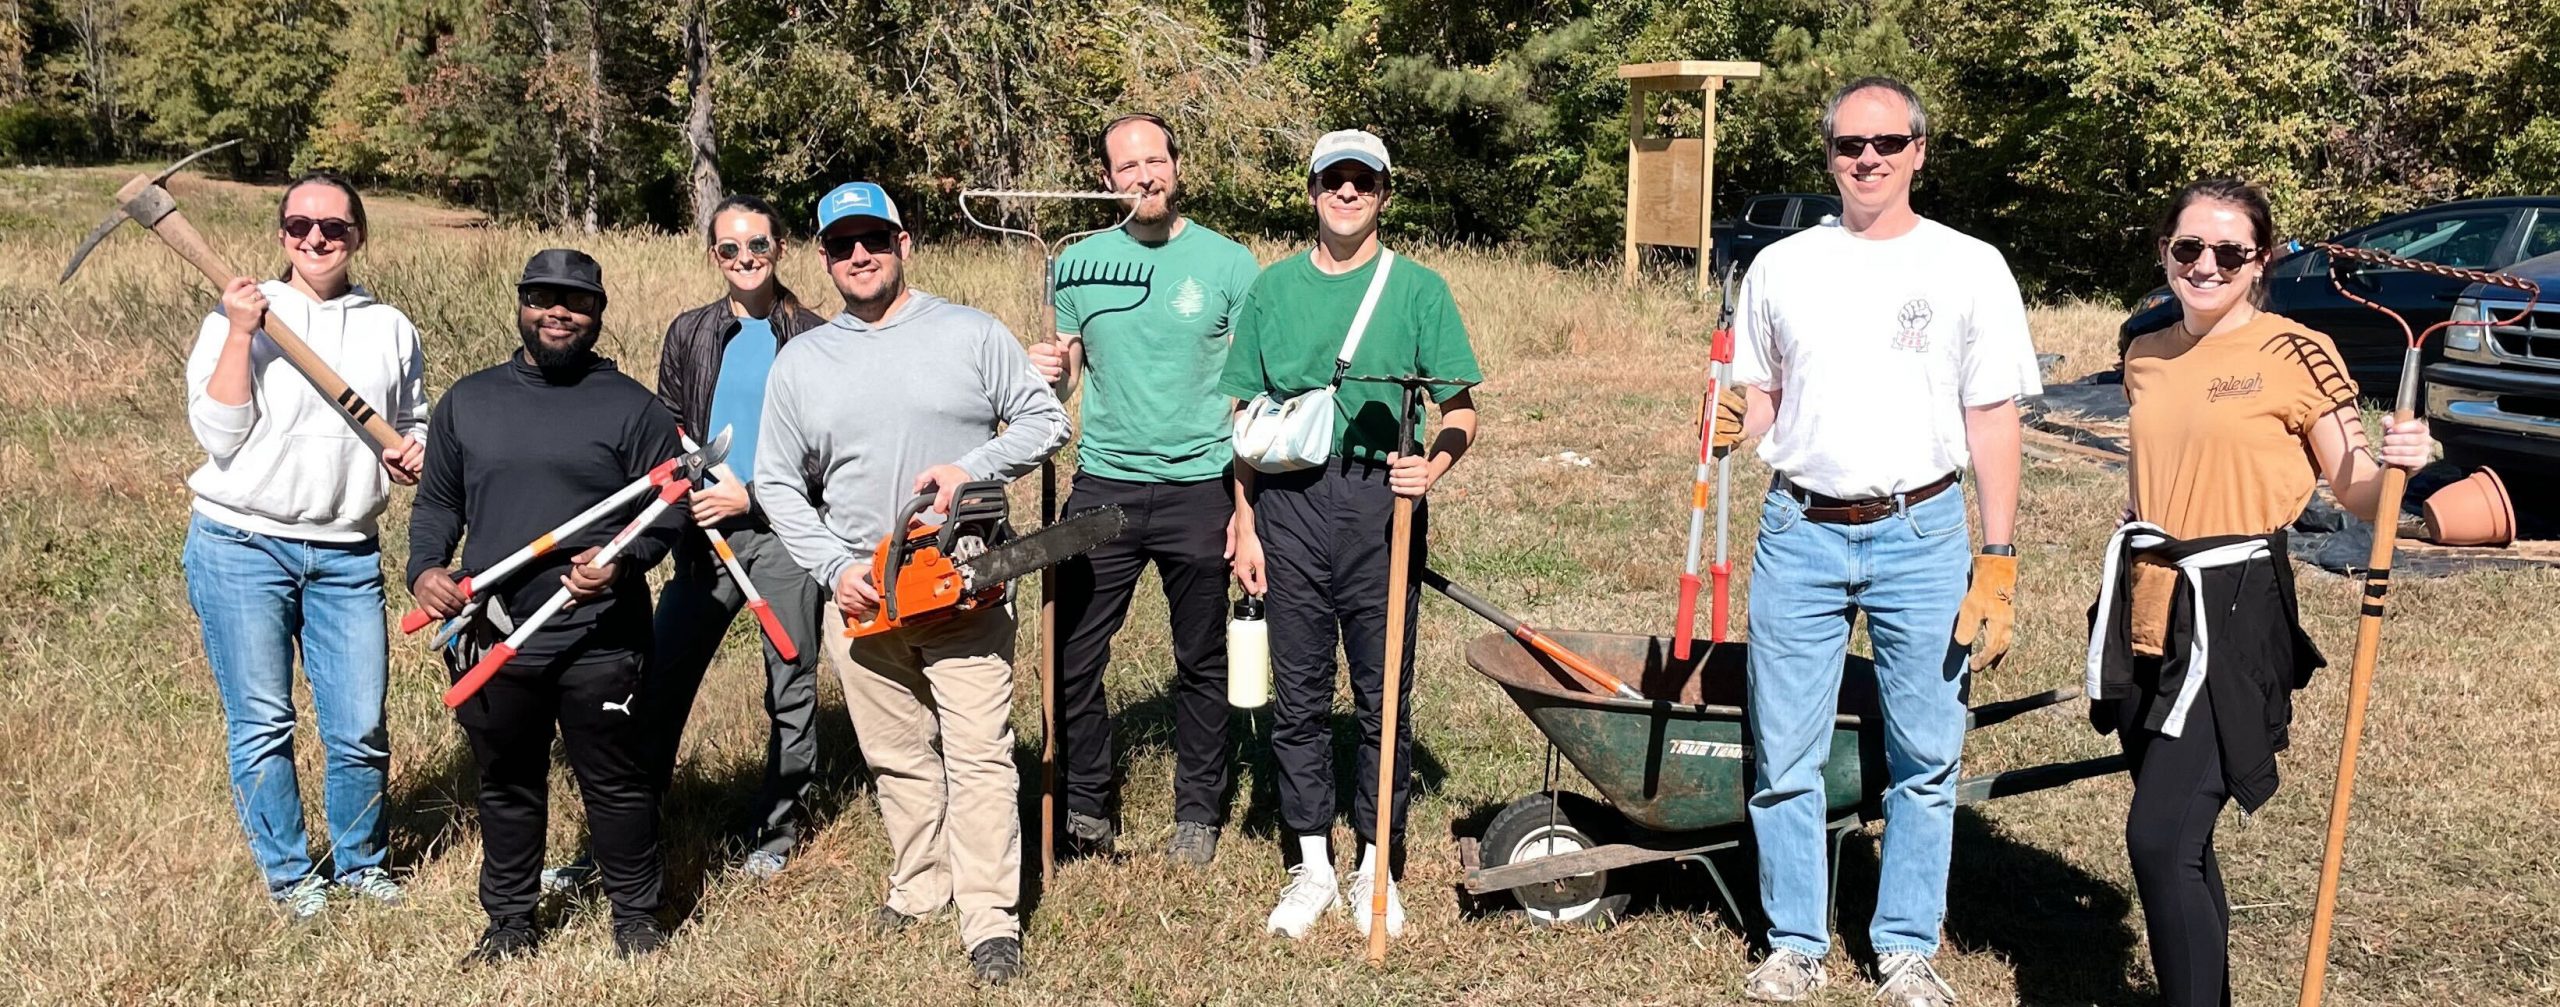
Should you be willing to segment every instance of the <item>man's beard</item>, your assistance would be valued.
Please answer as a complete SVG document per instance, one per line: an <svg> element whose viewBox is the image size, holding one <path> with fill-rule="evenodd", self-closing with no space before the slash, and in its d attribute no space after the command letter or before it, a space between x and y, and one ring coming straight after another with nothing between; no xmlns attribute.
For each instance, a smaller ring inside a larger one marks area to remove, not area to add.
<svg viewBox="0 0 2560 1007"><path fill-rule="evenodd" d="M867 298L858 298L849 291L840 288L839 293L843 295L848 310L875 309L884 309L895 301L905 290L903 274L903 263L892 260L883 265L884 278L877 294Z"/></svg>
<svg viewBox="0 0 2560 1007"><path fill-rule="evenodd" d="M591 353L600 336L600 326L592 324L565 348L553 349L540 338L538 322L529 322L519 316L519 334L528 359L541 370L553 370L583 362Z"/></svg>
<svg viewBox="0 0 2560 1007"><path fill-rule="evenodd" d="M1181 188L1178 182L1163 193L1161 212L1151 212L1144 197L1138 202L1136 215L1132 218L1132 222L1148 226L1154 226L1167 223L1180 215Z"/></svg>

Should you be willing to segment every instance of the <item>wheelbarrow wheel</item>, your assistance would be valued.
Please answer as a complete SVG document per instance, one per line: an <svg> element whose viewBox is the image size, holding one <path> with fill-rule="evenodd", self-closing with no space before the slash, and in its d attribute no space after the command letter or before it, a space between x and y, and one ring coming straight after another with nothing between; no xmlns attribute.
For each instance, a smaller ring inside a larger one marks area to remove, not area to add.
<svg viewBox="0 0 2560 1007"><path fill-rule="evenodd" d="M1497 814L1488 825L1480 842L1484 866L1490 868L1551 856L1568 854L1608 844L1605 831L1615 815L1604 806L1578 794L1562 793L1559 801L1542 792L1520 797ZM1551 882L1524 886L1510 891L1532 922L1545 927L1605 926L1622 916L1632 893L1612 890L1609 871L1600 871Z"/></svg>

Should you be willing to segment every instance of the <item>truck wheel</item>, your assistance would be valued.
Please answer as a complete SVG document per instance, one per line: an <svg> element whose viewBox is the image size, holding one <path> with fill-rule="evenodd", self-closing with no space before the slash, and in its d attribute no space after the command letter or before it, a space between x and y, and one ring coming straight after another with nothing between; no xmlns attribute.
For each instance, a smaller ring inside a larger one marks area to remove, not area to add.
<svg viewBox="0 0 2560 1007"><path fill-rule="evenodd" d="M1545 793L1534 793L1510 803L1487 825L1480 847L1486 868L1576 852L1608 843L1599 833L1612 814L1604 806L1570 793L1558 802ZM1552 882L1523 886L1509 892L1533 922L1541 926L1605 926L1622 916L1632 894L1611 889L1609 871L1599 871Z"/></svg>

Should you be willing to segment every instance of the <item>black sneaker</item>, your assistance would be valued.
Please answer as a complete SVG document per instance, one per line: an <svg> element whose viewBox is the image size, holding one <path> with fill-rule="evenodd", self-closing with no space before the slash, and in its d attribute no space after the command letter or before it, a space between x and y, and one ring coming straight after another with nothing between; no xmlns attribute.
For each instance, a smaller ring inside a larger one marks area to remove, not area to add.
<svg viewBox="0 0 2560 1007"><path fill-rule="evenodd" d="M660 952L671 940L671 934L653 918L642 917L637 919L617 920L614 925L614 943L617 954L624 958L640 957Z"/></svg>
<svg viewBox="0 0 2560 1007"><path fill-rule="evenodd" d="M1177 822L1167 848L1167 855L1176 865L1193 868L1206 868L1214 861L1220 837L1220 829L1215 825L1191 822Z"/></svg>
<svg viewBox="0 0 2560 1007"><path fill-rule="evenodd" d="M488 965L533 954L539 945L539 937L530 918L492 919L469 953L461 960L464 966Z"/></svg>
<svg viewBox="0 0 2560 1007"><path fill-rule="evenodd" d="M886 936L904 930L921 921L918 917L905 914L885 904L877 908L868 924L868 928L873 936Z"/></svg>
<svg viewBox="0 0 2560 1007"><path fill-rule="evenodd" d="M1067 817L1065 836L1066 853L1072 858L1093 857L1110 857L1116 855L1117 828L1107 819L1070 810Z"/></svg>
<svg viewBox="0 0 2560 1007"><path fill-rule="evenodd" d="M981 983L991 986L1001 986L1022 975L1025 969L1021 944L1017 938L1000 937L987 940L970 949L969 956L973 972Z"/></svg>

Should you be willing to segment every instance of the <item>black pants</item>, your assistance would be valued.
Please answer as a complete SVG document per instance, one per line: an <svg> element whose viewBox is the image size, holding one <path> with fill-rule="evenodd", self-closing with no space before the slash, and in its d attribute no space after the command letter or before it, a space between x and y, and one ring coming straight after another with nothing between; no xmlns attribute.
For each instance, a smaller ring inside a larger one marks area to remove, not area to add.
<svg viewBox="0 0 2560 1007"><path fill-rule="evenodd" d="M1109 819L1116 802L1112 729L1104 687L1113 637L1122 626L1141 574L1151 562L1159 573L1168 604L1176 674L1170 690L1174 716L1175 820L1218 826L1227 802L1230 768L1224 623L1229 568L1225 556L1225 531L1234 511L1230 487L1225 478L1186 483L1137 483L1078 473L1065 508L1068 514L1115 504L1123 509L1129 522L1121 536L1060 566L1059 615L1058 714L1067 805L1074 812Z"/></svg>
<svg viewBox="0 0 2560 1007"><path fill-rule="evenodd" d="M750 812L748 840L758 850L787 856L797 843L797 810L813 778L818 746L814 720L818 701L816 672L823 645L819 626L827 592L786 553L778 537L766 530L740 530L725 536L742 566L796 647L797 658L787 662L757 628L766 679L764 704L770 724L763 782ZM662 799L671 783L683 733L705 673L746 598L704 540L687 535L675 573L661 594L654 622L655 649L646 674L645 704L640 714L649 727L653 785Z"/></svg>
<svg viewBox="0 0 2560 1007"><path fill-rule="evenodd" d="M2126 824L2126 844L2141 902L2162 1002L2170 1007L2204 1007L2231 1004L2228 970L2229 905L2212 842L2216 822L2229 797L2209 689L2200 690L2178 738L2167 738L2142 727L2149 698L2142 696L2117 700L2117 732L2136 787Z"/></svg>
<svg viewBox="0 0 2560 1007"><path fill-rule="evenodd" d="M478 808L484 848L479 899L492 920L529 919L536 909L548 827L548 789L555 722L583 798L595 857L616 921L654 916L662 901L663 861L658 839L657 798L648 768L646 733L630 712L640 687L640 658L629 654L550 666L510 663L456 711L479 766Z"/></svg>
<svg viewBox="0 0 2560 1007"><path fill-rule="evenodd" d="M1386 467L1336 458L1320 469L1256 477L1254 512L1268 572L1267 613L1277 707L1272 744L1278 768L1282 822L1291 837L1328 835L1336 818L1332 718L1337 642L1347 660L1360 732L1351 826L1362 843L1375 843L1379 741L1382 717L1391 524L1394 495L1386 483ZM1419 587L1407 593L1397 744L1389 850L1404 833L1413 777L1411 704ZM1409 560L1417 573L1423 560L1427 508L1416 502Z"/></svg>

